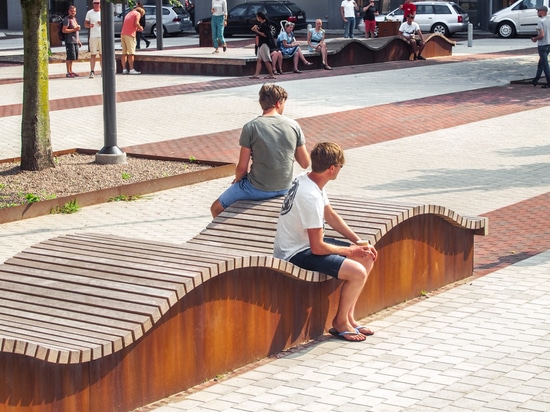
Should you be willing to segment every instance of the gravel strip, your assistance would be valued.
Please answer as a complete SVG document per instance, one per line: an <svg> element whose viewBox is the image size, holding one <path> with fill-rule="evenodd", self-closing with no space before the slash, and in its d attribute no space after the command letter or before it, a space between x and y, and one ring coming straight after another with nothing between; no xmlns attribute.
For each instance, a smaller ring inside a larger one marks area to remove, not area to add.
<svg viewBox="0 0 550 412"><path fill-rule="evenodd" d="M77 194L170 176L211 168L211 166L179 161L167 161L127 157L127 164L104 165L95 163L95 155L75 154L56 157L56 167L38 172L20 171L19 163L0 163L0 208L23 204L28 202L27 197L38 197L43 200Z"/></svg>

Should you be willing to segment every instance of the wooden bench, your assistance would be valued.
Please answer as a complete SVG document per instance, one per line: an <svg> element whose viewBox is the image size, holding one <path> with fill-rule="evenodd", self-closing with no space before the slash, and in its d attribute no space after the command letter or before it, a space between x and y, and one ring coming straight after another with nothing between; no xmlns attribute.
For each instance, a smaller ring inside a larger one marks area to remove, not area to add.
<svg viewBox="0 0 550 412"><path fill-rule="evenodd" d="M225 76L249 76L255 73L256 63L256 57L254 53L254 45L244 47L250 51L245 57L235 57L231 54L217 57L210 57L188 55L160 56L152 54L140 54L136 56L136 62L143 73L160 74L202 75ZM346 39L342 38L330 38L326 40L329 66L337 67L367 64L409 59L411 52L410 46L397 36L393 36L367 40L363 38ZM452 55L452 48L455 43L443 36L434 34L425 36L426 47L423 53L427 58ZM315 64L306 68L300 65L303 70L322 69L322 59L317 52L311 53L306 46L302 46L302 51L308 60ZM287 72L292 71L293 67L292 60L287 58L283 62L283 70ZM118 71L122 70L117 56ZM262 73L266 73L264 67Z"/></svg>
<svg viewBox="0 0 550 412"><path fill-rule="evenodd" d="M127 411L165 397L223 373L319 336L329 328L339 297L339 282L322 274L305 270L271 257L273 240L281 198L263 202L239 202L226 210L198 235L183 245L105 235L79 234L60 236L40 243L20 253L0 266L0 411ZM379 258L357 307L357 315L361 317L471 275L473 268L474 236L487 234L487 219L463 217L445 207L397 204L334 197L331 202L360 236L371 241L379 251Z"/></svg>

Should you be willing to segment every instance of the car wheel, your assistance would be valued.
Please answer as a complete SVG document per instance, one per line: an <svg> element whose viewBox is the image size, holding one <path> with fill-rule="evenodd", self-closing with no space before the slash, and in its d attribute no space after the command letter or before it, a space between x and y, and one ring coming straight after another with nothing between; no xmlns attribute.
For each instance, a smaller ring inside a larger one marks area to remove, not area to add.
<svg viewBox="0 0 550 412"><path fill-rule="evenodd" d="M507 22L503 22L499 24L498 29L497 31L500 38L510 38L515 36L515 29L513 25L511 23Z"/></svg>
<svg viewBox="0 0 550 412"><path fill-rule="evenodd" d="M432 26L431 31L433 33L435 33L449 37L449 30L447 26L445 24L441 23L437 23Z"/></svg>
<svg viewBox="0 0 550 412"><path fill-rule="evenodd" d="M156 38L157 36L157 29L156 25L154 25L151 30L151 35ZM163 37L167 37L168 35L168 33L165 27L163 25Z"/></svg>
<svg viewBox="0 0 550 412"><path fill-rule="evenodd" d="M269 24L270 31L273 37L276 38L278 37L278 30L277 26L272 23Z"/></svg>

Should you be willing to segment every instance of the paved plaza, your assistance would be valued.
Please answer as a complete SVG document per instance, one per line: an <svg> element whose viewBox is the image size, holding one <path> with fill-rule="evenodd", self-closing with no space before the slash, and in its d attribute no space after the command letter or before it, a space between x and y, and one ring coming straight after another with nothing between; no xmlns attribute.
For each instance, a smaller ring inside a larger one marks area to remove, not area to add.
<svg viewBox="0 0 550 412"><path fill-rule="evenodd" d="M549 411L550 403L550 94L544 89L510 82L533 78L538 57L530 39L475 39L471 48L461 39L450 57L429 59L425 62L397 62L286 74L276 80L290 92L284 113L300 122L310 148L316 141L335 140L346 149L346 164L337 180L326 186L329 194L444 205L463 215L482 215L489 218L489 236L476 238L474 277L365 319L376 334L362 343L345 342L326 336L304 346L264 360L139 410L159 412L208 411ZM256 98L262 81L239 78L152 75L116 76L118 144L130 153L173 154L201 159L237 162L240 126L261 112ZM137 202L117 202L88 207L73 215L51 215L0 225L0 262L34 244L57 235L88 232L136 237L182 244L197 234L211 221L209 205L233 179L229 177L152 194ZM100 149L103 145L101 78L87 79L88 63L74 65L82 78L64 79L64 64L50 64L51 127L53 150L77 148ZM0 129L3 137L0 158L18 157L20 148L22 66L0 64ZM229 48L227 53L244 53L243 49ZM175 51L150 52L162 55Z"/></svg>

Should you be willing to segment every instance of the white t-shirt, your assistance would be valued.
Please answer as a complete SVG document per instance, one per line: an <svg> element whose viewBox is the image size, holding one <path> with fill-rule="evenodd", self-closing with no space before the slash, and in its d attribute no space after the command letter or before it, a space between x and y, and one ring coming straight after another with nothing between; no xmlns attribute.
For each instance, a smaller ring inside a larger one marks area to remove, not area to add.
<svg viewBox="0 0 550 412"><path fill-rule="evenodd" d="M218 16L219 16L227 14L227 7L226 0L213 0L212 3L212 9L214 9L213 15Z"/></svg>
<svg viewBox="0 0 550 412"><path fill-rule="evenodd" d="M544 37L540 40L538 40L538 45L541 46L550 44L550 17L546 16L542 18L541 18L537 24L537 30L544 30Z"/></svg>
<svg viewBox="0 0 550 412"><path fill-rule="evenodd" d="M340 7L344 8L344 17L348 18L349 17L355 17L355 10L354 5L355 7L355 1L353 0L343 0Z"/></svg>
<svg viewBox="0 0 550 412"><path fill-rule="evenodd" d="M406 22L402 23L399 29L400 33L401 32L404 37L410 37L420 30L420 29L419 25L415 22L414 21L410 24L407 23L409 22Z"/></svg>
<svg viewBox="0 0 550 412"><path fill-rule="evenodd" d="M295 179L284 200L279 218L277 224L277 229L274 244L274 257L288 261L296 254L310 247L309 239L307 231L309 229L324 228L324 208L330 203L324 189L320 189L315 182L310 179L307 172L301 174Z"/></svg>
<svg viewBox="0 0 550 412"><path fill-rule="evenodd" d="M87 12L87 13L85 17L85 20L94 25L89 29L90 37L91 38L100 38L101 36L101 28L99 24L98 26L98 21L101 21L101 15L100 11L96 11L92 9Z"/></svg>

